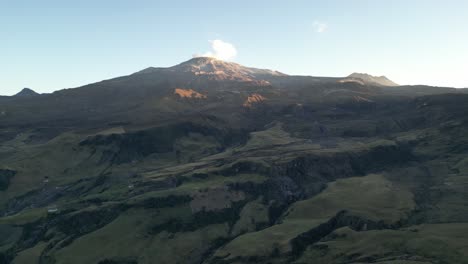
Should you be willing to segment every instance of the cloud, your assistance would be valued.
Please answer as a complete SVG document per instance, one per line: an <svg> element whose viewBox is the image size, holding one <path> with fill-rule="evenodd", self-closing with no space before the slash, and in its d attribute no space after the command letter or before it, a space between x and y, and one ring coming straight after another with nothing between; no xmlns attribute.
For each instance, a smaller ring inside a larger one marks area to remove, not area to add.
<svg viewBox="0 0 468 264"><path fill-rule="evenodd" d="M328 25L326 23L318 21L315 21L313 24L313 26L314 30L318 33L322 33L326 31L328 29Z"/></svg>
<svg viewBox="0 0 468 264"><path fill-rule="evenodd" d="M235 46L232 44L218 39L216 40L212 40L210 41L212 50L202 54L196 54L192 56L194 57L211 57L222 60L230 60L234 59L237 55L237 50Z"/></svg>

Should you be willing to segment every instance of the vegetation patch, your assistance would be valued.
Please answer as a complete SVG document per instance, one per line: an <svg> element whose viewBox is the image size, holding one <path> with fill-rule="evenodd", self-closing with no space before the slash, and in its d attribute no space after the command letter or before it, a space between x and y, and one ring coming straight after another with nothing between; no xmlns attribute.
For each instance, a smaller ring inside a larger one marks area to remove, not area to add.
<svg viewBox="0 0 468 264"><path fill-rule="evenodd" d="M0 191L3 191L9 188L11 178L15 176L16 172L17 171L2 169L0 169Z"/></svg>

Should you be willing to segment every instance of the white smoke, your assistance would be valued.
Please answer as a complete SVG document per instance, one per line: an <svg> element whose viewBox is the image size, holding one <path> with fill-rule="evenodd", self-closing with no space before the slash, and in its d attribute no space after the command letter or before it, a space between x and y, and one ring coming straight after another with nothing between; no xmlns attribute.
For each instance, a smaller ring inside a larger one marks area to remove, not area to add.
<svg viewBox="0 0 468 264"><path fill-rule="evenodd" d="M234 59L237 55L237 50L235 46L232 44L218 39L216 40L212 40L210 41L212 50L202 54L196 54L192 56L195 57L211 57L222 60L226 60L226 61Z"/></svg>
<svg viewBox="0 0 468 264"><path fill-rule="evenodd" d="M314 29L317 33L321 33L325 32L328 28L328 25L326 23L318 21L314 21L313 25Z"/></svg>

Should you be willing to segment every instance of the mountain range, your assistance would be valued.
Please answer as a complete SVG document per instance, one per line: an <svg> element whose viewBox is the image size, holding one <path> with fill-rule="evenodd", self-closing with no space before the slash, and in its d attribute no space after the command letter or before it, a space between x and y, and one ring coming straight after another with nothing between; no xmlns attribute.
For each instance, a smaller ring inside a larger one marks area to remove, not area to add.
<svg viewBox="0 0 468 264"><path fill-rule="evenodd" d="M47 94L38 94L27 88L16 95L0 97L0 263L98 263L102 264L157 263L396 263L414 264L435 263L468 263L468 158L468 89L398 85L384 76L379 77L358 73L341 78L288 75L274 70L258 69L201 56L168 68L151 67L129 75Z"/></svg>

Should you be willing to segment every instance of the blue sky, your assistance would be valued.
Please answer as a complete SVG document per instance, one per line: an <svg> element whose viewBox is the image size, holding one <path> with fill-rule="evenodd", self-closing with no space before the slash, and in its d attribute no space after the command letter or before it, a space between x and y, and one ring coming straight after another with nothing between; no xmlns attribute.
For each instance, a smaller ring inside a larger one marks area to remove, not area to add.
<svg viewBox="0 0 468 264"><path fill-rule="evenodd" d="M468 1L394 0L390 1L368 0L316 1L310 0L270 1L211 1L89 0L72 1L68 0L0 0L0 94L7 95L13 94L25 87L29 87L39 92L49 92L60 89L80 86L85 84L132 73L150 66L171 66L191 58L193 54L203 54L210 51L213 40L220 40L235 47L237 54L232 60L243 65L274 69L290 74L325 76L344 76L354 72L365 72L375 75L384 75L401 84L424 84L445 86L468 87Z"/></svg>

